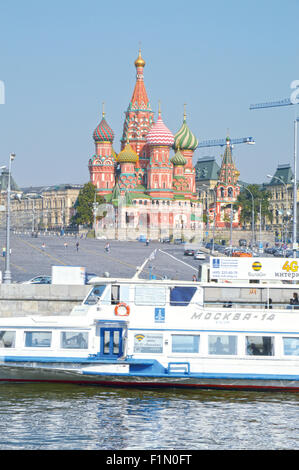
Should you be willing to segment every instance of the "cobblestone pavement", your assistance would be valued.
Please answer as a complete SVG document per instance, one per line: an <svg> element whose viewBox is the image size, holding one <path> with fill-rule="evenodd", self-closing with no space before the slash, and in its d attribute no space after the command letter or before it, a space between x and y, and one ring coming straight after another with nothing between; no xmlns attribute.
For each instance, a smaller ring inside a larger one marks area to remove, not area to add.
<svg viewBox="0 0 299 470"><path fill-rule="evenodd" d="M123 241L109 240L111 249L110 253L106 253L104 248L107 241L91 239L82 239L68 236L46 235L40 235L36 238L22 234L11 234L11 245L10 268L12 275L12 282L21 282L38 275L51 275L51 270L53 265L81 266L86 268L86 272L94 273L100 276L107 272L113 277L131 277L135 274L137 266L141 266L148 257L156 250L155 258L147 262L140 277L147 278L152 274L159 278L166 276L171 279L192 280L192 276L197 273L199 264L203 261L194 260L192 256L184 256L184 245L165 244L151 241L148 247L144 242L133 241ZM5 231L0 231L1 250L0 255L0 269L3 275L5 267L5 259L2 255L2 248L5 244ZM77 252L76 245L79 240L79 247Z"/></svg>

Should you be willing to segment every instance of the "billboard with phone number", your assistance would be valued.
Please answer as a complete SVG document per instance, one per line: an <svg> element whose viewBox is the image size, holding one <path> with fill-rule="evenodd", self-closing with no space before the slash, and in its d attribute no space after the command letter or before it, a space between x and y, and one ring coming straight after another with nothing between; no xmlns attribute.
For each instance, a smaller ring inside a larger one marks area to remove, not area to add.
<svg viewBox="0 0 299 470"><path fill-rule="evenodd" d="M225 257L222 258L210 257L210 279L229 280L299 280L299 259L289 258L233 258Z"/></svg>

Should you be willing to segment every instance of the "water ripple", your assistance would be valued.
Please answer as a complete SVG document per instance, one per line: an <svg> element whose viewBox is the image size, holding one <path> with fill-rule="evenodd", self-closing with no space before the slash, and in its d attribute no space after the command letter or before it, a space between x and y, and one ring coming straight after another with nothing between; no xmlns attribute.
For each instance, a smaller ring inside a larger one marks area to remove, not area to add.
<svg viewBox="0 0 299 470"><path fill-rule="evenodd" d="M170 450L262 450L297 450L299 446L299 424L297 419L298 395L277 393L195 391L160 391L67 386L60 385L0 384L0 428L1 438L0 449L51 450L153 450L157 449Z"/></svg>

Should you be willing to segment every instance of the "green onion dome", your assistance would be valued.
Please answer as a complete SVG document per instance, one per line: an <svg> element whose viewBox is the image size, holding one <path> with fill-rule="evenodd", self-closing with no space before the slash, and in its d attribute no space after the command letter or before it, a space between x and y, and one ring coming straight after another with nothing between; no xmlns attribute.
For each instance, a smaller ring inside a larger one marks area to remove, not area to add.
<svg viewBox="0 0 299 470"><path fill-rule="evenodd" d="M127 143L125 147L117 156L117 162L122 163L127 163L125 162L131 163L135 163L138 161L139 157L137 153L133 150L129 143Z"/></svg>
<svg viewBox="0 0 299 470"><path fill-rule="evenodd" d="M187 126L185 117L182 125L179 131L175 134L174 139L174 147L175 149L179 148L183 150L195 150L198 145L198 141L197 139Z"/></svg>
<svg viewBox="0 0 299 470"><path fill-rule="evenodd" d="M174 156L171 159L171 163L172 161L173 165L177 166L181 165L184 166L187 162L186 158L183 156L179 149L178 149Z"/></svg>

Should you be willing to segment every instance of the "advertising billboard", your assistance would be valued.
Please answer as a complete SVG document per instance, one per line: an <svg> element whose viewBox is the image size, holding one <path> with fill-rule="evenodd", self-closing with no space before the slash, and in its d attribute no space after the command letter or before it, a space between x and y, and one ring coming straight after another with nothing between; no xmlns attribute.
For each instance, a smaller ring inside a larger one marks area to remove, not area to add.
<svg viewBox="0 0 299 470"><path fill-rule="evenodd" d="M224 257L222 258L210 257L210 279L227 280L299 280L299 259L289 258L244 258Z"/></svg>

